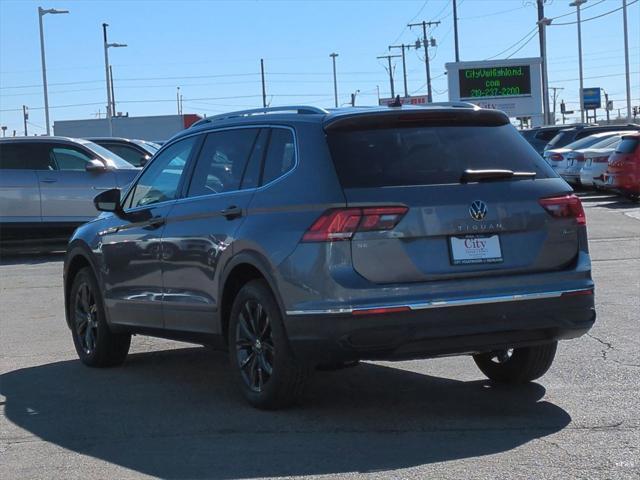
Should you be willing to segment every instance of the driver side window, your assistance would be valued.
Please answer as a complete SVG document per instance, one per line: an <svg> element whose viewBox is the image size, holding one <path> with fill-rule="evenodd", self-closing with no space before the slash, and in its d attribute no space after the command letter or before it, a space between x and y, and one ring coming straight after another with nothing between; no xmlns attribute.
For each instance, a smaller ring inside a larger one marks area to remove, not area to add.
<svg viewBox="0 0 640 480"><path fill-rule="evenodd" d="M142 175L131 192L125 204L127 208L134 208L176 199L181 176L198 137L194 136L177 142L170 146L154 159L152 163Z"/></svg>

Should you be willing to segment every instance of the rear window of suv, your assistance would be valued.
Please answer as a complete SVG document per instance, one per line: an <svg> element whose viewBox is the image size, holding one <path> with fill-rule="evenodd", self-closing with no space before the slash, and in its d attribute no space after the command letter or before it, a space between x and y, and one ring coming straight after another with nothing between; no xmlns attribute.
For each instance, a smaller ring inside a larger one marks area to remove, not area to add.
<svg viewBox="0 0 640 480"><path fill-rule="evenodd" d="M640 138L627 137L622 139L617 148L616 153L628 154L634 152L640 142Z"/></svg>
<svg viewBox="0 0 640 480"><path fill-rule="evenodd" d="M556 176L551 169L517 132L511 125L495 126L442 126L383 128L368 130L335 131L328 134L328 141L334 163L343 188L359 188L459 183L464 170L503 169L517 171L536 172L536 178L547 178Z"/></svg>

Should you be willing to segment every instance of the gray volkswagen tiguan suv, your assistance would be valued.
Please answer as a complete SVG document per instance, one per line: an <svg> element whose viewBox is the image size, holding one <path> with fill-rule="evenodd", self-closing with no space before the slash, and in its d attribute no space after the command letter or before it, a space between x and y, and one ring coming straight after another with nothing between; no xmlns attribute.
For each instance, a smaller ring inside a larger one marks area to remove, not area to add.
<svg viewBox="0 0 640 480"><path fill-rule="evenodd" d="M109 190L95 197L96 208L107 213L77 229L69 244L64 269L66 317L80 360L98 368L124 363L132 334L145 334L228 348L231 368L247 401L260 408L281 408L299 398L314 367L337 367L364 359L401 360L459 354L471 355L484 375L497 382L523 383L541 377L552 364L558 340L582 336L596 320L584 211L578 198L516 131L503 112L480 109L467 104L436 104L427 107L363 108L328 111L313 107L285 107L231 113L206 119L167 142L126 191Z"/></svg>

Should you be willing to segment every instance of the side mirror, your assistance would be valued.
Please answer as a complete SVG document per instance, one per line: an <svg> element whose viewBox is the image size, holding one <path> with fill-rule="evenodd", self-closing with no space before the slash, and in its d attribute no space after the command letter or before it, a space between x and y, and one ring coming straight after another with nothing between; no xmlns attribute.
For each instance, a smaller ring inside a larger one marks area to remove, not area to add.
<svg viewBox="0 0 640 480"><path fill-rule="evenodd" d="M98 211L113 212L122 212L122 206L120 202L121 192L119 188L115 188L99 193L94 199L94 203L95 207Z"/></svg>
<svg viewBox="0 0 640 480"><path fill-rule="evenodd" d="M94 159L88 162L85 166L85 170L88 172L101 172L106 170L106 167L100 160Z"/></svg>

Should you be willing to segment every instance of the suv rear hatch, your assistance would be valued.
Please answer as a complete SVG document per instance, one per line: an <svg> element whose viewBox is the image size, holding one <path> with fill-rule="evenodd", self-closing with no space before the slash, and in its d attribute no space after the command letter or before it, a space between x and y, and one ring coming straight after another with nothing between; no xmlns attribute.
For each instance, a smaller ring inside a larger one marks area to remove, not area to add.
<svg viewBox="0 0 640 480"><path fill-rule="evenodd" d="M578 224L575 217L582 209L576 197L568 201L570 189L518 133L501 111L441 109L377 112L327 120L325 128L331 153L349 208L360 208L365 222L367 207L409 207L404 214L391 219L390 226L373 231L357 227L351 237L353 267L360 275L375 283L397 283L554 270L566 267L578 253ZM558 197L561 206L542 206L541 198Z"/></svg>

